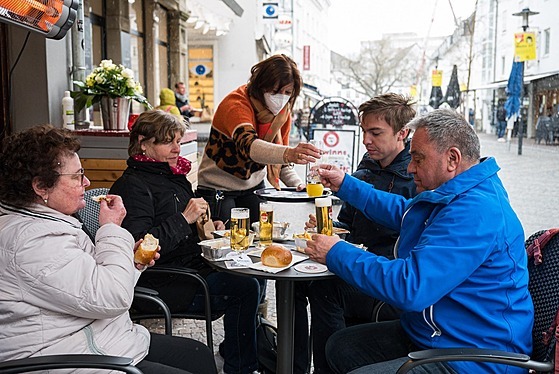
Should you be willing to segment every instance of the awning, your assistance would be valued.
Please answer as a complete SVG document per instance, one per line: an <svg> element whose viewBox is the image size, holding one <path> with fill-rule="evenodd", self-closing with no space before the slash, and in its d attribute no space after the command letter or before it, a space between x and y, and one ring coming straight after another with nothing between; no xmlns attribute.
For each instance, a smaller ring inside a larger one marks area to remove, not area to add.
<svg viewBox="0 0 559 374"><path fill-rule="evenodd" d="M492 82L487 84L472 88L471 90L495 89L507 87L507 80L503 80L499 81ZM559 74L559 71L552 72L542 73L540 74L528 75L524 77L524 84L528 83L532 81L545 78L551 76Z"/></svg>
<svg viewBox="0 0 559 374"><path fill-rule="evenodd" d="M309 97L317 101L321 101L323 98L323 96L318 93L318 91L312 89L305 86L302 87L302 92L304 95Z"/></svg>

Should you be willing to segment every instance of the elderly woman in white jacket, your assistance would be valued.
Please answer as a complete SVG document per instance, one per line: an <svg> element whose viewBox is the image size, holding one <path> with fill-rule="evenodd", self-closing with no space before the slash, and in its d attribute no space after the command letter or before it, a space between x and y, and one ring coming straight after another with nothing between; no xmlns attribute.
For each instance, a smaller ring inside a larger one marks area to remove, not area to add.
<svg viewBox="0 0 559 374"><path fill-rule="evenodd" d="M102 200L99 218L100 228L93 244L73 214L85 206L84 192L89 183L78 157L79 143L69 132L46 125L35 127L5 139L0 157L0 361L53 354L76 353L102 354L131 357L137 367L145 373L216 373L216 368L210 350L204 344L190 339L151 334L142 326L131 323L128 313L133 297L134 286L140 274L141 265L134 265L133 251L137 248L130 233L120 227L126 212L120 196L112 195L110 203Z"/></svg>

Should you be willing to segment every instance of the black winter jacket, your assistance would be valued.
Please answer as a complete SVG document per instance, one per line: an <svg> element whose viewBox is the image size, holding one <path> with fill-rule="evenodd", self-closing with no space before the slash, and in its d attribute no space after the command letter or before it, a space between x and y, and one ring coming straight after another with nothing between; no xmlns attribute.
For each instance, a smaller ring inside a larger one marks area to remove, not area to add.
<svg viewBox="0 0 559 374"><path fill-rule="evenodd" d="M349 204L344 202L334 225L351 230L346 239L352 243L365 245L370 252L393 259L393 248L399 233L374 222L370 220L360 211ZM366 152L356 171L352 175L371 184L377 189L397 194L410 198L416 195L416 187L413 181L413 176L407 173L407 167L411 159L408 142L404 150L399 153L390 165L383 169L378 162L370 158Z"/></svg>
<svg viewBox="0 0 559 374"><path fill-rule="evenodd" d="M199 240L195 224L189 225L182 213L189 200L195 196L190 183L184 175L174 175L166 162L139 162L129 157L127 161L128 167L123 174L112 186L109 193L118 195L122 197L127 213L122 225L126 229L132 234L135 240L142 238L146 233L150 233L159 239L161 257L154 265L174 265L187 267L198 270L203 276L208 274L211 270L203 261L201 257L201 249L197 244Z"/></svg>

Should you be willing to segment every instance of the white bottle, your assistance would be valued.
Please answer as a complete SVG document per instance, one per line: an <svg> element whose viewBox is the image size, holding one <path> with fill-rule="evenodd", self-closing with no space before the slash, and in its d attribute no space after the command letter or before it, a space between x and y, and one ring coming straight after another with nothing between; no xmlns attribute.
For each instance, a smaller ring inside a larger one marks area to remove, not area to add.
<svg viewBox="0 0 559 374"><path fill-rule="evenodd" d="M70 91L65 91L64 96L62 100L62 111L63 125L66 129L71 130L75 130L74 119L74 102L70 95Z"/></svg>

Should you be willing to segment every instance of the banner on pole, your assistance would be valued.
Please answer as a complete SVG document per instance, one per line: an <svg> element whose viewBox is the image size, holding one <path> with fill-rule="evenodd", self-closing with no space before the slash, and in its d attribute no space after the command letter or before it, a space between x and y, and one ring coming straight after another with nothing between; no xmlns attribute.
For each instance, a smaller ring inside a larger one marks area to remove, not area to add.
<svg viewBox="0 0 559 374"><path fill-rule="evenodd" d="M536 34L533 32L523 32L521 33L515 33L514 41L515 45L515 61L519 62L531 60L536 60Z"/></svg>

